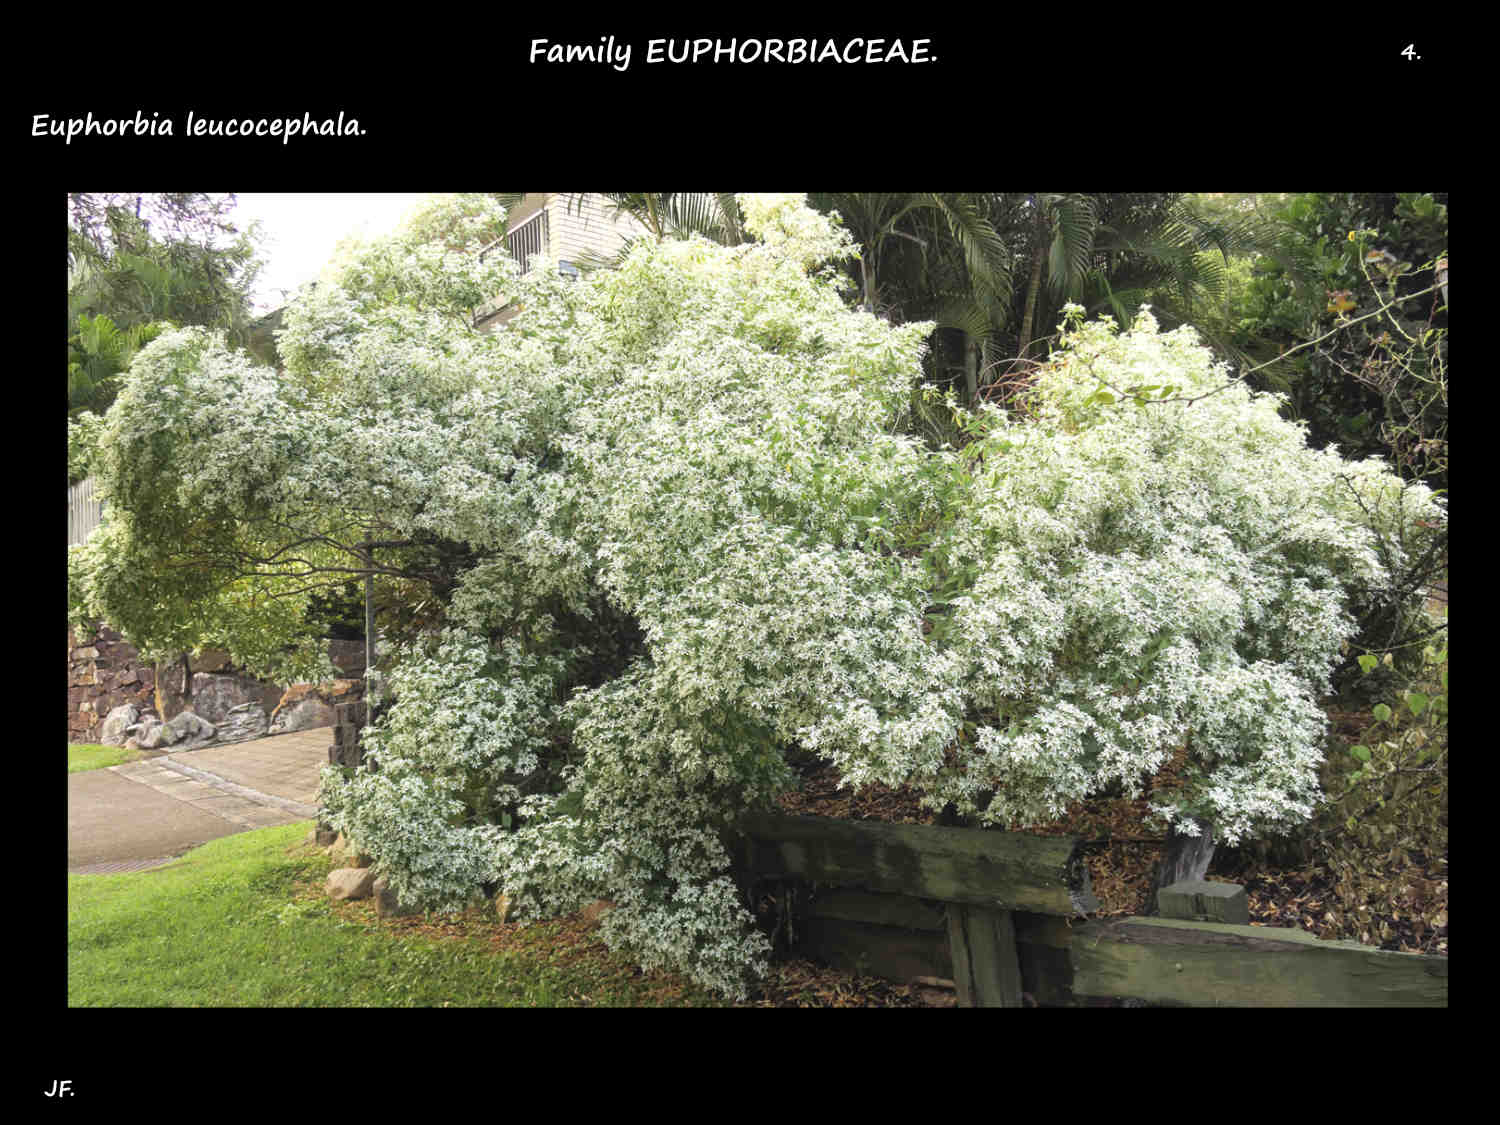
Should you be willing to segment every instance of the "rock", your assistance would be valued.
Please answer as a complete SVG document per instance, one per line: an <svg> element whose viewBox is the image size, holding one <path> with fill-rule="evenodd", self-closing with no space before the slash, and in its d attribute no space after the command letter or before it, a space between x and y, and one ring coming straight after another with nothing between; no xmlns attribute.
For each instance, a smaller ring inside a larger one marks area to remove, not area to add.
<svg viewBox="0 0 1500 1125"><path fill-rule="evenodd" d="M312 835L312 841L321 847L325 847L335 842L339 834L332 829L318 824L314 829Z"/></svg>
<svg viewBox="0 0 1500 1125"><path fill-rule="evenodd" d="M352 868L362 868L369 867L373 862L371 857L355 850L352 844L340 833L335 839L330 848L330 854L334 860Z"/></svg>
<svg viewBox="0 0 1500 1125"><path fill-rule="evenodd" d="M177 732L168 725L151 715L144 715L139 722L126 730L133 735L140 749L153 749L174 744L178 739Z"/></svg>
<svg viewBox="0 0 1500 1125"><path fill-rule="evenodd" d="M134 737L126 738L122 748L133 750L141 748L139 742Z"/></svg>
<svg viewBox="0 0 1500 1125"><path fill-rule="evenodd" d="M249 703L254 703L264 712L268 706L266 698L269 693L273 700L280 695L275 687L247 677L220 674L200 673L193 676L193 710L206 721L218 726L222 725L235 710Z"/></svg>
<svg viewBox="0 0 1500 1125"><path fill-rule="evenodd" d="M344 868L330 872L325 882L325 889L330 898L337 900L351 900L367 898L371 896L376 877L372 868Z"/></svg>
<svg viewBox="0 0 1500 1125"><path fill-rule="evenodd" d="M336 679L325 683L302 683L290 685L282 695L272 713L268 733L276 734L335 725L338 721L338 706L345 703L356 703L363 698L363 681L355 679Z"/></svg>
<svg viewBox="0 0 1500 1125"><path fill-rule="evenodd" d="M383 918L409 916L421 913L419 908L401 905L395 892L391 889L387 878L383 876L375 880L372 889L377 915Z"/></svg>
<svg viewBox="0 0 1500 1125"><path fill-rule="evenodd" d="M72 651L75 658L93 660L98 659L100 654L97 648L90 646L76 648Z"/></svg>
<svg viewBox="0 0 1500 1125"><path fill-rule="evenodd" d="M497 893L494 898L496 912L500 923L508 923L515 919L517 912L516 906L511 897L503 893Z"/></svg>
<svg viewBox="0 0 1500 1125"><path fill-rule="evenodd" d="M267 715L258 702L249 702L230 709L222 720L215 722L216 740L219 744L227 744L259 738L265 735L267 728Z"/></svg>
<svg viewBox="0 0 1500 1125"><path fill-rule="evenodd" d="M283 697L271 717L267 733L274 735L310 729L333 726L335 719L335 708L313 693L313 685L293 685ZM289 698L299 689L307 689L301 697Z"/></svg>
<svg viewBox="0 0 1500 1125"><path fill-rule="evenodd" d="M194 673L215 673L233 666L228 653L216 650L204 650L201 654L190 659Z"/></svg>
<svg viewBox="0 0 1500 1125"><path fill-rule="evenodd" d="M175 732L178 741L184 749L189 748L187 744L191 743L200 745L213 740L216 732L214 725L207 722L191 711L183 711L165 724Z"/></svg>

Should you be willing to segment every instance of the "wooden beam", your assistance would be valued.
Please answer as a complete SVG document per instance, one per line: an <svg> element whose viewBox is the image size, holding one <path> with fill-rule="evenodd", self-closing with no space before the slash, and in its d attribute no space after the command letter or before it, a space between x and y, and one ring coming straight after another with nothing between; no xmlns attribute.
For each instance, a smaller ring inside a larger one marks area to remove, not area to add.
<svg viewBox="0 0 1500 1125"><path fill-rule="evenodd" d="M1198 880L1184 880L1162 888L1157 893L1159 915L1165 918L1247 925L1249 920L1247 893L1242 885Z"/></svg>
<svg viewBox="0 0 1500 1125"><path fill-rule="evenodd" d="M820 889L808 899L806 910L808 916L875 924L920 931L945 933L947 926L943 905L904 895L874 893L840 887Z"/></svg>
<svg viewBox="0 0 1500 1125"><path fill-rule="evenodd" d="M1384 951L1352 941L1325 941L1296 929L1134 917L1117 920L1088 922L1072 926L1073 992L1080 996L1134 997L1148 1002L1197 1006L1260 1007L1447 1007L1448 962L1444 957Z"/></svg>
<svg viewBox="0 0 1500 1125"><path fill-rule="evenodd" d="M1021 971L1012 912L952 903L948 908L949 938L959 1007L1023 1007Z"/></svg>
<svg viewBox="0 0 1500 1125"><path fill-rule="evenodd" d="M729 842L738 866L760 878L800 878L812 883L899 894L987 908L1071 916L1098 910L1077 838L769 814L749 814L740 821L741 834Z"/></svg>

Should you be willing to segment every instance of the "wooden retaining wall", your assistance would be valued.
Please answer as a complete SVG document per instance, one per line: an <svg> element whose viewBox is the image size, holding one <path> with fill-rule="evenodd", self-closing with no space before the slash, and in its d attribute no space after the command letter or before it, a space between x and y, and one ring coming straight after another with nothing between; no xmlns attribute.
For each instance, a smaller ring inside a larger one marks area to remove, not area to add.
<svg viewBox="0 0 1500 1125"><path fill-rule="evenodd" d="M799 904L793 930L796 952L842 967L902 981L939 979L953 982L960 1006L1077 1006L1112 998L1175 1006L1447 1006L1447 958L1379 950L1356 942L1319 940L1297 929L1249 926L1244 889L1231 884L1185 881L1163 889L1158 898L1162 918L1083 919L1098 908L1076 838L759 814L745 818L729 842L743 886L777 885Z"/></svg>

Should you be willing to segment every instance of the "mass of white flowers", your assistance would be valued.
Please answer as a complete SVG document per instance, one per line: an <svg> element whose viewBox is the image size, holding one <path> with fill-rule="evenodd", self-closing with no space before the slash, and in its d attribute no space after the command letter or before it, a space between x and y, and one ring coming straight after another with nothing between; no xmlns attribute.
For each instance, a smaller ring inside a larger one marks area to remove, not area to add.
<svg viewBox="0 0 1500 1125"><path fill-rule="evenodd" d="M1057 817L1072 802L1116 784L1132 795L1184 744L1193 763L1177 803L1157 808L1162 820L1230 842L1300 823L1316 806L1324 720L1315 703L1353 630L1349 599L1383 587L1396 560L1376 550L1377 533L1420 549L1421 525L1442 523L1442 503L1378 465L1307 449L1302 431L1221 369L1189 330L1161 334L1147 312L1128 333L1076 315L1021 415L984 407L963 450L930 450L900 429L931 324L893 325L847 306L826 261L855 251L845 231L794 195L742 197L751 244L726 248L700 240L640 244L620 268L572 282L541 259L523 277L501 253L473 254L497 227L492 205L465 196L350 258L339 276L287 312L281 374L257 367L203 332L169 333L145 348L97 439L96 461L118 508L115 559L76 567L81 601L126 617L204 604L206 579L160 567L178 539L340 537L377 519L384 534L439 537L471 552L439 631L406 649L390 678L395 702L366 732L367 767L324 774L326 817L372 857L407 903L454 907L495 883L534 917L609 898L606 940L738 996L769 953L733 883L722 835L745 808L765 805L794 780L784 753L795 745L833 761L850 783L914 784L930 802L1005 828ZM469 311L501 292L522 311L492 335L473 331ZM153 518L179 538L152 537Z"/></svg>

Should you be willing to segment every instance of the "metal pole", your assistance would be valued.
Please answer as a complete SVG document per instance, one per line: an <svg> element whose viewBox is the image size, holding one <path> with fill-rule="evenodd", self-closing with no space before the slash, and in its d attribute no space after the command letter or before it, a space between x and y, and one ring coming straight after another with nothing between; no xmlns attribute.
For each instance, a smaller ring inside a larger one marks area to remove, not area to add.
<svg viewBox="0 0 1500 1125"><path fill-rule="evenodd" d="M375 649L374 615L372 595L372 565L373 549L369 543L361 544L363 548L363 556L366 569L364 581L365 613L365 641L366 673L367 677L374 671Z"/></svg>

